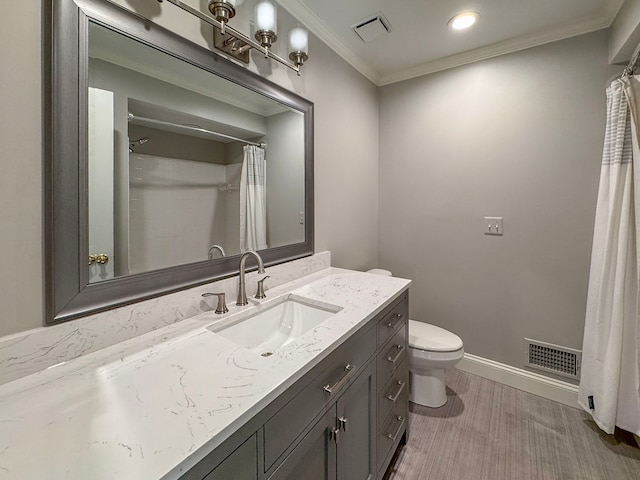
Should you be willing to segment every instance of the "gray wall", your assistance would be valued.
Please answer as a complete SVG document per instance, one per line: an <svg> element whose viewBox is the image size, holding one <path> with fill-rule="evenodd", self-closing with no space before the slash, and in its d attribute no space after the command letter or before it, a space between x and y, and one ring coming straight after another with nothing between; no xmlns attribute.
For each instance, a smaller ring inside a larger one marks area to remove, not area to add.
<svg viewBox="0 0 640 480"><path fill-rule="evenodd" d="M41 2L30 1L26 2L5 2L0 20L0 63L2 70L0 77L0 154L2 161L2 172L0 176L0 270L0 305L2 312L0 323L0 335L40 326L43 322L43 243L42 186L43 150L42 37L33 33L41 31Z"/></svg>
<svg viewBox="0 0 640 480"><path fill-rule="evenodd" d="M300 78L284 67L265 62L259 55L254 55L251 69L315 102L315 127L316 251L332 250L334 264L345 268L364 269L376 266L378 247L378 143L378 107L376 87L313 36L310 40L311 59ZM43 174L42 127L44 115L42 100L43 83L42 34L43 19L41 2L7 2L0 20L0 62L4 66L0 78L0 124L0 148L3 160L3 171L0 177L0 220L3 226L0 233L0 302L4 314L0 323L0 336L40 326L43 322ZM181 14L172 14L168 23L186 36L206 44L209 38L198 22ZM159 22L158 14L177 11L175 6L142 0L120 0L121 4L146 10ZM279 22L284 33L294 20L280 9ZM249 12L246 18L247 26L241 25L243 15L238 15L238 28L248 31ZM286 48L286 35L282 35L279 48Z"/></svg>
<svg viewBox="0 0 640 480"><path fill-rule="evenodd" d="M605 85L621 68L607 66L607 32L602 31L383 87L380 92L380 263L397 275L413 279L411 295L411 317L447 328L460 335L469 353L521 367L524 336L576 348L581 348L595 207L605 123ZM504 237L485 236L483 216L504 216Z"/></svg>

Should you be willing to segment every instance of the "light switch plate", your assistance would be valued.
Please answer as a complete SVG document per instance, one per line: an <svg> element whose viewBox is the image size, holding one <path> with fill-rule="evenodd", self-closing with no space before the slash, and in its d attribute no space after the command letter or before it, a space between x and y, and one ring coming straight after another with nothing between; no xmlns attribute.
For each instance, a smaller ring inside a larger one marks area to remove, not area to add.
<svg viewBox="0 0 640 480"><path fill-rule="evenodd" d="M503 228L503 217L484 217L485 223L485 235L495 235L502 236L504 231Z"/></svg>

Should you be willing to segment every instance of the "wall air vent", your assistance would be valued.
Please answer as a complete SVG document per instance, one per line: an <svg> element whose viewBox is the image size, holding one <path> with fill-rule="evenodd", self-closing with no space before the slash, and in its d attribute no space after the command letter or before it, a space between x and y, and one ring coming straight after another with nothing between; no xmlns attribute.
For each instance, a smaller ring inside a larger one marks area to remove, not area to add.
<svg viewBox="0 0 640 480"><path fill-rule="evenodd" d="M373 41L384 35L389 33L392 29L389 22L382 13L378 13L374 16L361 21L356 24L351 26L352 29L363 42L368 43Z"/></svg>
<svg viewBox="0 0 640 480"><path fill-rule="evenodd" d="M582 351L525 338L525 366L535 369L574 379L579 379L580 375L581 352Z"/></svg>

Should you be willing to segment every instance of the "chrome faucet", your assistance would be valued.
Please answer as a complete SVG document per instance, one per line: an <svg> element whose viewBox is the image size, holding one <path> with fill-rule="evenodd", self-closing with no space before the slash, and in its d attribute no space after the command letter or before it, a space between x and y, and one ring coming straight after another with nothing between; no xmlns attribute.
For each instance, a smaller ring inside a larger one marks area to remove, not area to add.
<svg viewBox="0 0 640 480"><path fill-rule="evenodd" d="M249 250L242 254L240 259L239 274L239 282L238 295L236 305L241 306L248 304L246 293L245 274L245 266L246 260L249 255L253 255L256 259L258 263L258 274L264 274L265 272L263 261L259 254L255 251Z"/></svg>
<svg viewBox="0 0 640 480"><path fill-rule="evenodd" d="M222 257L226 257L226 253L223 247L219 245L215 244L210 247L208 251L208 260L209 260L213 259L214 251L217 250L219 251Z"/></svg>
<svg viewBox="0 0 640 480"><path fill-rule="evenodd" d="M225 300L225 293L207 293L202 293L202 297L216 296L218 300L217 306L215 310L216 315L217 314L223 314L228 312L229 311Z"/></svg>

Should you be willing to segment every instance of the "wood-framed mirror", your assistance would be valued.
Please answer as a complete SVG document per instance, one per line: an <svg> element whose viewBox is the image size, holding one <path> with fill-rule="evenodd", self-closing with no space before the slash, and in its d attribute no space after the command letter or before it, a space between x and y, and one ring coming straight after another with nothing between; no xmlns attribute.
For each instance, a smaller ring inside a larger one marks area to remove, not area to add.
<svg viewBox="0 0 640 480"><path fill-rule="evenodd" d="M235 275L238 270L240 252L257 249L268 266L313 254L313 103L198 45L106 0L51 0L50 5L51 64L48 95L47 142L48 159L45 174L47 324L52 324Z"/></svg>

